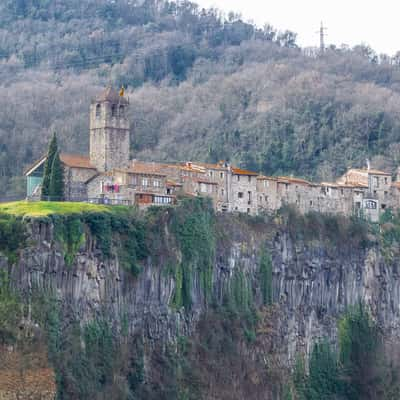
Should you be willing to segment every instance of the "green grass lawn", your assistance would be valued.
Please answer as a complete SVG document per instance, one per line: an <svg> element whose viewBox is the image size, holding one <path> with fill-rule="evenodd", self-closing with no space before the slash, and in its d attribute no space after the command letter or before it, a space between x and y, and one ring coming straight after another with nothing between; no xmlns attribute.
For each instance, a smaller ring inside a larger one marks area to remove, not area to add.
<svg viewBox="0 0 400 400"><path fill-rule="evenodd" d="M85 212L113 212L126 211L128 207L122 206L110 206L73 202L39 202L17 201L18 202L0 203L0 213L18 216L31 216L35 217L46 216L57 214L59 215L74 214L79 214Z"/></svg>

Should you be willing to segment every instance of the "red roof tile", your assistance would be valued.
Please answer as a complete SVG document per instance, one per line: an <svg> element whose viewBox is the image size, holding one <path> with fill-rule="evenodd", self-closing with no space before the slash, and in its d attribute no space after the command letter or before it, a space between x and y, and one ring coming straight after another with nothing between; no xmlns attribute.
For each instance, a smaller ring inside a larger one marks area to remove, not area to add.
<svg viewBox="0 0 400 400"><path fill-rule="evenodd" d="M88 156L73 154L60 153L60 159L63 164L69 167L74 168L92 169L96 170L96 166L95 168L90 162L90 158Z"/></svg>
<svg viewBox="0 0 400 400"><path fill-rule="evenodd" d="M254 172L238 168L234 167L230 168L232 169L233 174L238 175L254 176L258 176L259 174Z"/></svg>

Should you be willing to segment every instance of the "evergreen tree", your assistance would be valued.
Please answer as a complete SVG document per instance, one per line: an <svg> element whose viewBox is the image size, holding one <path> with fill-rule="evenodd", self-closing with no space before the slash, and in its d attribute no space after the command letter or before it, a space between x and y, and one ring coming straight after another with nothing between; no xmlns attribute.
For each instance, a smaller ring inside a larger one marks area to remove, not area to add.
<svg viewBox="0 0 400 400"><path fill-rule="evenodd" d="M49 188L49 196L51 201L60 201L64 200L64 170L60 160L58 151L53 158L53 162L51 166L51 170Z"/></svg>
<svg viewBox="0 0 400 400"><path fill-rule="evenodd" d="M42 200L47 200L50 195L50 186L51 170L54 158L58 151L58 146L57 142L56 133L54 133L49 145L48 152L44 167L44 174L42 184L42 189L41 196Z"/></svg>

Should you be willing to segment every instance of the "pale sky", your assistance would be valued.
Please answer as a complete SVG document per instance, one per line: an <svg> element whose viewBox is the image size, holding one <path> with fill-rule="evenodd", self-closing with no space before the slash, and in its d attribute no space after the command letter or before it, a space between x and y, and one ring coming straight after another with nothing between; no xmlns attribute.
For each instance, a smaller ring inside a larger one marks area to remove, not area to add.
<svg viewBox="0 0 400 400"><path fill-rule="evenodd" d="M377 52L393 55L400 50L400 0L267 0L196 0L198 4L203 7L215 6L224 11L231 11L240 12L245 20L252 20L258 25L262 26L266 21L279 30L289 29L298 33L298 42L302 46L319 46L319 37L317 33L322 20L327 29L327 35L326 40L327 44L335 44L339 46L344 43L351 46L362 43L368 44Z"/></svg>

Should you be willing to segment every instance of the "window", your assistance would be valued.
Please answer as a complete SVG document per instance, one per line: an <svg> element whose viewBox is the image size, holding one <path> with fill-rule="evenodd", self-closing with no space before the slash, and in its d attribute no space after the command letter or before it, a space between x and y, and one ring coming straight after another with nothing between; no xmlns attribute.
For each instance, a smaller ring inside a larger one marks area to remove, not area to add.
<svg viewBox="0 0 400 400"><path fill-rule="evenodd" d="M386 209L386 204L382 204L381 207L382 209Z"/></svg>
<svg viewBox="0 0 400 400"><path fill-rule="evenodd" d="M238 192L238 198L243 198L244 195L243 192Z"/></svg>
<svg viewBox="0 0 400 400"><path fill-rule="evenodd" d="M384 179L385 184L389 183L388 182L388 178L386 176Z"/></svg>
<svg viewBox="0 0 400 400"><path fill-rule="evenodd" d="M173 200L169 197L161 196L155 196L154 199L154 203L159 204L170 204L172 201Z"/></svg>
<svg viewBox="0 0 400 400"><path fill-rule="evenodd" d="M142 186L146 186L144 187L148 186L148 178L143 178L142 181Z"/></svg>
<svg viewBox="0 0 400 400"><path fill-rule="evenodd" d="M250 208L247 208L247 213L250 214Z"/></svg>
<svg viewBox="0 0 400 400"><path fill-rule="evenodd" d="M377 202L376 202L372 200L367 200L365 203L365 208L368 209L377 209Z"/></svg>
<svg viewBox="0 0 400 400"><path fill-rule="evenodd" d="M119 115L120 117L124 117L124 114L125 110L123 105L120 105L119 110Z"/></svg>
<svg viewBox="0 0 400 400"><path fill-rule="evenodd" d="M248 176L248 182L251 183L251 176Z"/></svg>
<svg viewBox="0 0 400 400"><path fill-rule="evenodd" d="M248 199L249 205L251 203L252 195L252 194L249 190L248 193Z"/></svg>
<svg viewBox="0 0 400 400"><path fill-rule="evenodd" d="M200 183L200 192L203 193L207 193L208 189L207 191L207 185L204 183Z"/></svg>
<svg viewBox="0 0 400 400"><path fill-rule="evenodd" d="M137 185L137 177L135 176L134 175L131 179L131 184L133 185Z"/></svg>
<svg viewBox="0 0 400 400"><path fill-rule="evenodd" d="M111 115L113 118L117 116L117 109L115 104L114 103L111 107Z"/></svg>
<svg viewBox="0 0 400 400"><path fill-rule="evenodd" d="M237 176L237 180L239 183L240 179L240 176L238 174Z"/></svg>
<svg viewBox="0 0 400 400"><path fill-rule="evenodd" d="M223 179L224 178L224 174L222 171L220 174L220 178Z"/></svg>
<svg viewBox="0 0 400 400"><path fill-rule="evenodd" d="M209 174L210 177L213 177L213 171L210 171Z"/></svg>
<svg viewBox="0 0 400 400"><path fill-rule="evenodd" d="M264 180L264 184L263 182L265 188L268 187L269 187L269 182L266 180Z"/></svg>
<svg viewBox="0 0 400 400"><path fill-rule="evenodd" d="M101 116L101 106L102 105L98 104L96 106L96 116L97 118Z"/></svg>
<svg viewBox="0 0 400 400"><path fill-rule="evenodd" d="M160 181L157 179L156 178L153 182L153 186L156 187L160 187Z"/></svg>
<svg viewBox="0 0 400 400"><path fill-rule="evenodd" d="M374 184L378 189L379 187L379 177L374 177Z"/></svg>
<svg viewBox="0 0 400 400"><path fill-rule="evenodd" d="M221 189L221 194L223 197L224 193L224 189Z"/></svg>

